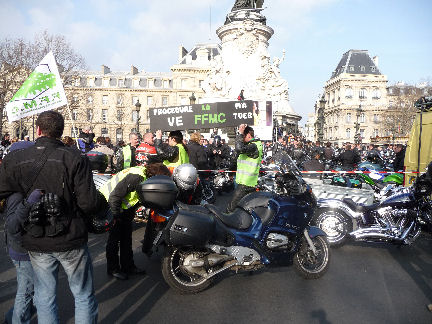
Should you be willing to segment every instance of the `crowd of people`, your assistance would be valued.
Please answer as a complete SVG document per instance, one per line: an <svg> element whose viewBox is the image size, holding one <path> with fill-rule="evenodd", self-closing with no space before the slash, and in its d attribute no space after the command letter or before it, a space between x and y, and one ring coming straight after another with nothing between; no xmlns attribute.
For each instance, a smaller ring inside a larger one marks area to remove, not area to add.
<svg viewBox="0 0 432 324"><path fill-rule="evenodd" d="M225 212L232 212L241 198L256 189L262 161L281 153L289 155L301 170L324 170L326 164L339 164L343 170L352 170L361 160L368 160L374 163L392 163L395 171L403 168L404 147L400 145L387 145L382 147L346 144L342 146L306 141L300 137L288 136L279 136L275 142L258 140L250 126L240 124L233 149L217 133L206 139L198 132L193 132L187 142L181 131L171 131L165 140L161 130L141 136L135 133L129 134L128 143L120 142L114 147L108 137L96 137L89 128L84 128L76 141L69 136L62 137L64 122L62 115L51 110L40 114L36 122L36 142L11 140L8 134L4 135L1 143L3 160L0 169L0 208L6 219L5 223L8 253L15 266L17 274L17 292L14 306L6 316L6 323L27 323L37 309L39 323L59 323L58 310L56 304L56 291L59 265L65 270L72 293L75 299L75 322L92 323L97 321L98 308L93 285L93 271L91 258L87 247L88 231L92 216L101 211L109 210L115 220L109 232L106 246L107 274L119 280L127 280L130 275L144 275L145 271L136 266L133 259L132 242L132 223L136 208L142 200L142 185L145 180L157 175L171 176L179 189L179 200L188 204L200 204L202 196L200 181L211 170L227 169L236 171L236 187ZM103 171L113 175L98 191L93 181L92 164L86 156L97 152L107 160ZM147 226L143 244L143 252L147 253L152 246L147 237L152 226Z"/></svg>

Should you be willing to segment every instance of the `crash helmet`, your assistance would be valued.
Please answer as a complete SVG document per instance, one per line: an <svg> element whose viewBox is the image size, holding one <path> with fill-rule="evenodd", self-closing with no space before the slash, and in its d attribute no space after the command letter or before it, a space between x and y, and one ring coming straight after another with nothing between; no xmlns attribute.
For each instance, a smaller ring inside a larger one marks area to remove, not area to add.
<svg viewBox="0 0 432 324"><path fill-rule="evenodd" d="M191 164L182 164L175 169L173 173L173 179L179 189L188 191L194 189L197 185L198 174L196 168Z"/></svg>

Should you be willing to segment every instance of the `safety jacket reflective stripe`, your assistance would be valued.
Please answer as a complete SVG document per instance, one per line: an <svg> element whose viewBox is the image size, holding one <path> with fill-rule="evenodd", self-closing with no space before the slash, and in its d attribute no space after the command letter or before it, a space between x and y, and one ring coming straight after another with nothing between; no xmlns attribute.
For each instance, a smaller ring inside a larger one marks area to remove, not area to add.
<svg viewBox="0 0 432 324"><path fill-rule="evenodd" d="M130 168L131 166L132 156L132 152L131 147L132 146L128 145L122 148L124 149L122 150L123 154L123 161L124 161L123 165L124 169Z"/></svg>
<svg viewBox="0 0 432 324"><path fill-rule="evenodd" d="M172 173L175 168L180 165L187 163L189 163L189 157L183 145L181 144L176 144L177 148L178 146L179 152L177 158L172 162L165 160L164 159L163 164L167 166L168 170L169 168L171 172Z"/></svg>
<svg viewBox="0 0 432 324"><path fill-rule="evenodd" d="M121 171L115 175L106 183L98 190L103 194L108 202L110 195L118 184L120 182L129 174L137 174L143 177L144 181L146 178L145 174L146 168L142 166L138 166L130 168ZM122 200L122 208L127 209L131 208L139 202L139 198L137 193L138 192L134 191L127 194Z"/></svg>
<svg viewBox="0 0 432 324"><path fill-rule="evenodd" d="M240 154L238 158L237 163L236 183L251 187L255 187L257 185L259 173L260 165L262 160L263 152L263 147L261 141L254 141L253 143L256 145L259 153L258 157L254 159L254 158L249 157L245 154Z"/></svg>

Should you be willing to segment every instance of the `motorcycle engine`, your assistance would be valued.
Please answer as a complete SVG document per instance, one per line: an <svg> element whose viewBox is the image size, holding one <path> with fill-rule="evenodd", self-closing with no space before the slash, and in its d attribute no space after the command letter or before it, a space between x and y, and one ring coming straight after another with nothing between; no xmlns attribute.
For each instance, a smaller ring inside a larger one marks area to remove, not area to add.
<svg viewBox="0 0 432 324"><path fill-rule="evenodd" d="M275 233L270 233L267 237L266 244L269 249L287 249L289 244L289 240L287 236L281 234Z"/></svg>

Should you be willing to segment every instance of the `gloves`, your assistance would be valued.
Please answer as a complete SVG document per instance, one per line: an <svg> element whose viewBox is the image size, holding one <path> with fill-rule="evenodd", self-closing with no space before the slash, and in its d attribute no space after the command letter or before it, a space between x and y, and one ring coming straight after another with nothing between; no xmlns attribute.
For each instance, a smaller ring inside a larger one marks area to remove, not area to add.
<svg viewBox="0 0 432 324"><path fill-rule="evenodd" d="M27 199L27 203L30 205L32 205L36 203L37 202L39 202L43 194L43 191L40 189L35 189L29 196Z"/></svg>
<svg viewBox="0 0 432 324"><path fill-rule="evenodd" d="M28 221L29 224L38 225L42 225L44 220L45 220L45 211L43 202L37 202L32 205L32 206L29 212Z"/></svg>
<svg viewBox="0 0 432 324"><path fill-rule="evenodd" d="M43 196L42 201L44 205L46 214L47 215L47 219L60 217L61 213L61 202L60 197L53 193L48 193Z"/></svg>

